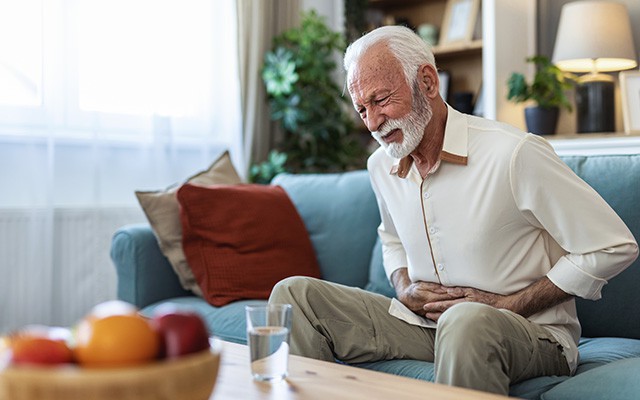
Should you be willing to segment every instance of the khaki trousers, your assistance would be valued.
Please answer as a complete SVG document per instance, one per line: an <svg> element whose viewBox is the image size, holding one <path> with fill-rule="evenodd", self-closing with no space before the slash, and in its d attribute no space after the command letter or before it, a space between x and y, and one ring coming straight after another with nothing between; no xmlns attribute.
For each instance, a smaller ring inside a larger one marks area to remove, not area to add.
<svg viewBox="0 0 640 400"><path fill-rule="evenodd" d="M480 303L461 303L447 310L439 320L437 329L424 328L408 324L388 314L391 299L367 291L307 277L294 277L283 280L274 287L269 302L293 304L293 322L290 343L292 354L328 361L339 360L348 363L370 362L393 359L410 359L435 362L435 382L507 395L511 384L541 375L569 375L569 369L561 347L547 330L510 311L497 309Z"/></svg>

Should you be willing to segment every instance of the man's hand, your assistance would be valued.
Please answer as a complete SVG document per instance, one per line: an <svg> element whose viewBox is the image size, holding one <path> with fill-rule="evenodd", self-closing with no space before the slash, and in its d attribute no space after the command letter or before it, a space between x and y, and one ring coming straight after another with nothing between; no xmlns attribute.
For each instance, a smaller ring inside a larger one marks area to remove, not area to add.
<svg viewBox="0 0 640 400"><path fill-rule="evenodd" d="M423 308L424 315L428 318L437 321L444 311L461 302L474 302L486 304L499 309L506 309L526 317L528 317L556 305L571 299L572 296L564 292L554 284L545 276L519 291L509 295L502 295L467 287L440 287L446 290L451 299L447 300L432 301L425 304Z"/></svg>
<svg viewBox="0 0 640 400"><path fill-rule="evenodd" d="M430 319L437 321L444 311L456 304L463 302L473 302L486 304L496 308L508 308L508 296L505 296L468 287L446 287L442 286L453 299L447 300L430 302L423 305L423 311L425 316Z"/></svg>
<svg viewBox="0 0 640 400"><path fill-rule="evenodd" d="M437 283L425 282L424 281L412 282L409 277L407 268L401 268L393 272L391 279L399 301L416 314L424 317L426 313L424 308L426 304L445 304L451 301L459 300L462 296L450 293L450 289Z"/></svg>

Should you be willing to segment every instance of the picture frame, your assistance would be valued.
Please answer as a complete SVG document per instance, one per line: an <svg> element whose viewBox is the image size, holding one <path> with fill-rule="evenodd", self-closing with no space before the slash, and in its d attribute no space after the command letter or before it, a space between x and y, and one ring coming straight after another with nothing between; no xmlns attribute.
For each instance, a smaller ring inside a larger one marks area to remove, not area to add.
<svg viewBox="0 0 640 400"><path fill-rule="evenodd" d="M619 73L620 88L622 99L622 111L625 133L640 133L640 70L636 70L634 71L624 71Z"/></svg>
<svg viewBox="0 0 640 400"><path fill-rule="evenodd" d="M469 42L473 39L474 30L480 7L480 0L447 0L447 2L442 25L439 45L446 45Z"/></svg>

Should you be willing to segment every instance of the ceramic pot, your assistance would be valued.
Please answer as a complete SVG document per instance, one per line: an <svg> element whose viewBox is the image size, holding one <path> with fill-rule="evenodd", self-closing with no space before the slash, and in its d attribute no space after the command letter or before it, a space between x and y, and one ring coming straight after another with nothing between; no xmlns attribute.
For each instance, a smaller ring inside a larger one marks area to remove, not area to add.
<svg viewBox="0 0 640 400"><path fill-rule="evenodd" d="M551 135L555 134L559 115L559 108L555 107L545 108L537 106L535 107L529 107L525 108L525 119L528 131L535 134L542 135Z"/></svg>

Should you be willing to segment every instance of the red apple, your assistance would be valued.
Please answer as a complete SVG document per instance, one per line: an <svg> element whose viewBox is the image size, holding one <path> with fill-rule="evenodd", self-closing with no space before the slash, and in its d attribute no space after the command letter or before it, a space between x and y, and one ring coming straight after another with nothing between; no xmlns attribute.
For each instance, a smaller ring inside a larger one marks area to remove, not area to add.
<svg viewBox="0 0 640 400"><path fill-rule="evenodd" d="M162 356L169 358L175 358L186 354L198 352L209 348L209 333L202 319L197 313L185 311L174 310L155 315L152 319L152 325L160 334L162 342Z"/></svg>
<svg viewBox="0 0 640 400"><path fill-rule="evenodd" d="M72 337L69 329L58 327L53 327L42 325L27 325L7 336L5 341L6 345L10 351L10 361L14 364L38 364L51 365L69 363L73 362L73 354L68 344Z"/></svg>
<svg viewBox="0 0 640 400"><path fill-rule="evenodd" d="M73 353L67 345L64 340L42 337L26 335L19 335L10 339L9 344L11 351L11 362L14 364L38 364L53 365L73 362Z"/></svg>

